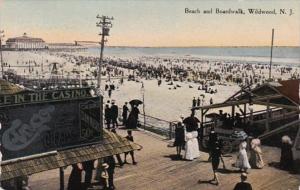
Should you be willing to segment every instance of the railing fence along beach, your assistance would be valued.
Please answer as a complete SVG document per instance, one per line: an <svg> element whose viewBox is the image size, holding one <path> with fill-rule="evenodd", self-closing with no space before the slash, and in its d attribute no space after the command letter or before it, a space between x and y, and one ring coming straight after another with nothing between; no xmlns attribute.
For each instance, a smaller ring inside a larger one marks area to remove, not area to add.
<svg viewBox="0 0 300 190"><path fill-rule="evenodd" d="M171 140L175 137L175 125L179 121L170 121L152 116L144 114L139 114L138 128L148 131L161 135ZM284 112L284 110L276 108L272 108L270 112L271 112L272 121L275 122L278 120L283 119L288 119L295 116L295 112L290 112L288 113ZM247 120L253 119L253 124L258 123L256 124L263 123L264 123L266 119L266 113L263 111L255 111L251 117L249 112L246 114L244 119ZM216 122L212 121L206 121L202 123L203 131L206 135L205 130L209 130L209 128L214 126ZM119 108L119 117L121 120L122 116L122 110L123 109Z"/></svg>
<svg viewBox="0 0 300 190"><path fill-rule="evenodd" d="M141 129L155 133L163 136L169 139L175 138L174 137L175 133L175 129L174 122L159 118L151 116L145 114L139 114L138 127ZM122 118L122 110L120 107L119 112L119 118Z"/></svg>

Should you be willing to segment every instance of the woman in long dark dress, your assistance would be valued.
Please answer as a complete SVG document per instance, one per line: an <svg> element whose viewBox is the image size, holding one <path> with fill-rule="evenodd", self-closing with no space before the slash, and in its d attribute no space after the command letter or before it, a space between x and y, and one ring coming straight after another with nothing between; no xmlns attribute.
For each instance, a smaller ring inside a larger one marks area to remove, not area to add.
<svg viewBox="0 0 300 190"><path fill-rule="evenodd" d="M294 169L293 164L294 161L293 160L292 143L292 142L289 136L283 136L282 138L281 151L280 166L282 169L292 171Z"/></svg>
<svg viewBox="0 0 300 190"><path fill-rule="evenodd" d="M175 137L174 146L176 146L177 156L180 157L181 157L181 152L183 145L184 147L185 141L184 130L183 126L181 122L178 122L175 129Z"/></svg>
<svg viewBox="0 0 300 190"><path fill-rule="evenodd" d="M82 184L81 182L82 178L82 174L81 176L82 170L78 165L79 164L73 164L72 166L72 170L70 175L68 183L68 188L66 189L71 190L81 190L82 188Z"/></svg>
<svg viewBox="0 0 300 190"><path fill-rule="evenodd" d="M126 124L126 128L129 129L137 129L138 121L138 114L140 113L138 107L137 109L137 105L131 105L133 106L131 111L128 117L127 123Z"/></svg>

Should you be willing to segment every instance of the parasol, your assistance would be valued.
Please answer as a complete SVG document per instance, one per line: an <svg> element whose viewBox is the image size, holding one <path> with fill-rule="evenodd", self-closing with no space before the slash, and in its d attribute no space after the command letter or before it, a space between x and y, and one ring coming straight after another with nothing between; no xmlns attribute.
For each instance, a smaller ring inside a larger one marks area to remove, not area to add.
<svg viewBox="0 0 300 190"><path fill-rule="evenodd" d="M193 117L192 116L185 118L183 121L183 122L186 126L186 128L187 132L196 131L198 127L198 123L200 122L198 118L197 117Z"/></svg>
<svg viewBox="0 0 300 190"><path fill-rule="evenodd" d="M137 99L134 99L129 102L131 105L139 105L143 103L142 101Z"/></svg>

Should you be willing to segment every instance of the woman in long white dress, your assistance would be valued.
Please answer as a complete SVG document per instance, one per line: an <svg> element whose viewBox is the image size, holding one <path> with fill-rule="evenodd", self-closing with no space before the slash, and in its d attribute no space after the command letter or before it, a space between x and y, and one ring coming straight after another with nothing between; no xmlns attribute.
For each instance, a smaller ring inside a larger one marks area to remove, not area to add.
<svg viewBox="0 0 300 190"><path fill-rule="evenodd" d="M247 144L246 140L245 142L244 140L239 146L239 153L237 157L236 166L236 167L241 168L239 169L247 173L247 170L251 168L251 166L250 166L246 150Z"/></svg>
<svg viewBox="0 0 300 190"><path fill-rule="evenodd" d="M258 139L253 139L251 142L250 156L249 160L252 167L252 168L256 168L259 169L263 168L264 164L262 157L262 151L260 147L260 140Z"/></svg>
<svg viewBox="0 0 300 190"><path fill-rule="evenodd" d="M195 117L195 112L196 111L192 110L191 116L184 119L183 122L185 125L185 142L186 140L185 149L185 153L184 158L187 160L192 160L200 156L199 146L197 136L198 138L198 133L197 131L198 127L199 119Z"/></svg>
<svg viewBox="0 0 300 190"><path fill-rule="evenodd" d="M186 140L185 147L185 153L184 158L187 160L192 160L199 157L200 156L199 147L197 136L198 136L198 132L196 131L189 132L185 131L185 142Z"/></svg>

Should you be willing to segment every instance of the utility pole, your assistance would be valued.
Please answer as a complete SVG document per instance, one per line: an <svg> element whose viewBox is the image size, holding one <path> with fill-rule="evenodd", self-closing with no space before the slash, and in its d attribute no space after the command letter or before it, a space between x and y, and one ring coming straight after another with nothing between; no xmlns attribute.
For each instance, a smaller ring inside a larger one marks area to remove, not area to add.
<svg viewBox="0 0 300 190"><path fill-rule="evenodd" d="M271 47L271 54L270 58L269 73L269 80L270 82L272 77L271 74L272 60L273 53L273 49L274 35L274 29L273 27L272 32Z"/></svg>
<svg viewBox="0 0 300 190"><path fill-rule="evenodd" d="M3 61L2 46L2 38L4 38L4 31L3 30L1 31L0 29L0 55L1 67L2 79L4 79L4 70Z"/></svg>
<svg viewBox="0 0 300 190"><path fill-rule="evenodd" d="M101 45L100 53L100 57L98 65L98 80L97 87L99 90L100 93L101 91L101 67L103 62L103 58L104 44L107 40L106 41L105 36L109 36L109 32L111 27L112 29L112 25L111 21L113 20L113 17L101 16L97 15L97 17L95 18L99 19L99 23L98 21L95 26L100 27L100 31L99 35L101 36L100 46Z"/></svg>

